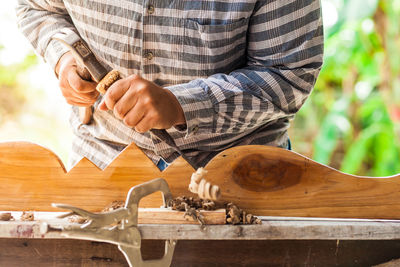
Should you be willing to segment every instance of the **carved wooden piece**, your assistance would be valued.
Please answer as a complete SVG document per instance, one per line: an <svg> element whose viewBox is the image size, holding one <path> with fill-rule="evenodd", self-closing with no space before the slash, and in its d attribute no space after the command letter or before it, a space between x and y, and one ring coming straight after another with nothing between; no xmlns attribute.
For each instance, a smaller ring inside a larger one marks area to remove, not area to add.
<svg viewBox="0 0 400 267"><path fill-rule="evenodd" d="M400 175L384 178L359 177L342 173L313 161L293 152L278 148L263 146L242 146L229 149L216 156L205 168L208 172L206 179L221 187L221 201L233 201L242 208L256 215L355 218L377 218L400 219ZM54 209L50 207L50 202L66 203L97 212L114 200L124 200L130 187L158 177L166 179L174 196L189 195L187 188L194 169L180 157L162 173L134 144L127 148L104 172L98 169L85 158L67 174L59 160L51 151L33 144L17 142L19 143L0 143L0 210L24 210L49 211ZM140 203L141 207L159 207L161 203L161 194L156 193L145 198Z"/></svg>

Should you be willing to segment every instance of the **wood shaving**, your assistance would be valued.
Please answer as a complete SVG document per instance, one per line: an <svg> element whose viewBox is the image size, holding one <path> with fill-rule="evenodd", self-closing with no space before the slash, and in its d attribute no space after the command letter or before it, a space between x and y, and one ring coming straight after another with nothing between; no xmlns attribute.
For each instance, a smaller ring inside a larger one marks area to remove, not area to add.
<svg viewBox="0 0 400 267"><path fill-rule="evenodd" d="M234 204L229 202L226 206L226 212L227 216L226 221L229 224L235 224L233 225L240 224L262 224L262 223L261 219L260 219L255 216L251 214L249 214L242 210Z"/></svg>
<svg viewBox="0 0 400 267"><path fill-rule="evenodd" d="M124 201L114 201L112 202L105 207L102 211L103 212L107 212L115 210L119 208L124 207L125 203Z"/></svg>
<svg viewBox="0 0 400 267"><path fill-rule="evenodd" d="M184 196L180 196L173 199L169 205L173 210L185 211L185 217L189 216L198 221L202 224L205 224L200 214L200 210L215 210L219 208L217 204L210 200L205 200L198 198L188 197ZM232 203L225 204L226 214L226 223L235 225L240 224L262 224L261 220L255 216L247 213Z"/></svg>
<svg viewBox="0 0 400 267"><path fill-rule="evenodd" d="M0 216L0 221L7 221L14 220L13 215L12 217L11 213L7 212L9 213L1 213Z"/></svg>
<svg viewBox="0 0 400 267"><path fill-rule="evenodd" d="M20 218L22 222L23 221L34 221L34 213L30 211L23 211L23 212Z"/></svg>
<svg viewBox="0 0 400 267"><path fill-rule="evenodd" d="M213 185L205 179L204 180L204 176L208 173L207 172L204 168L198 168L195 173L193 173L191 177L191 181L188 188L190 192L197 194L201 199L218 200L221 194L220 189L217 185Z"/></svg>

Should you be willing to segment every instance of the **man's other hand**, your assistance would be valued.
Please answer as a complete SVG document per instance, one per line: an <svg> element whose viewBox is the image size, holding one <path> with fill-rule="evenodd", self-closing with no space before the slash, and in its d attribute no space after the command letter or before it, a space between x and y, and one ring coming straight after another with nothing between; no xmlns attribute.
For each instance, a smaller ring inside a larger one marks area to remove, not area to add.
<svg viewBox="0 0 400 267"><path fill-rule="evenodd" d="M83 80L77 73L77 65L75 60L73 57L71 52L66 52L60 59L56 67L55 71L59 78L59 85L63 95L69 105L70 104L76 106L88 107L94 104L99 95L99 94L96 90L96 83Z"/></svg>
<svg viewBox="0 0 400 267"><path fill-rule="evenodd" d="M102 102L99 106L99 110L113 110L115 116L123 121L128 127L134 127L136 131L143 133L151 129L167 129L173 126L185 123L185 117L181 106L174 94L168 90L161 87L137 75L132 75L114 83L107 91Z"/></svg>

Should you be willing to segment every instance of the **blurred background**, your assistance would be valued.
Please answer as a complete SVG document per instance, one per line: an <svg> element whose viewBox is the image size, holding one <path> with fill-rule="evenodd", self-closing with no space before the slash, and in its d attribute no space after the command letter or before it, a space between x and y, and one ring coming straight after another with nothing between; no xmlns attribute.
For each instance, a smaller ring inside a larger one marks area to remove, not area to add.
<svg viewBox="0 0 400 267"><path fill-rule="evenodd" d="M400 0L322 0L325 31L325 53L324 66L311 96L297 115L291 126L290 133L294 151L345 172L358 175L385 176L400 173L400 23ZM63 99L53 72L40 58L36 57L30 46L15 26L14 1L4 1L0 15L0 141L27 140L40 144L54 151L66 164L72 137L68 124L69 108Z"/></svg>

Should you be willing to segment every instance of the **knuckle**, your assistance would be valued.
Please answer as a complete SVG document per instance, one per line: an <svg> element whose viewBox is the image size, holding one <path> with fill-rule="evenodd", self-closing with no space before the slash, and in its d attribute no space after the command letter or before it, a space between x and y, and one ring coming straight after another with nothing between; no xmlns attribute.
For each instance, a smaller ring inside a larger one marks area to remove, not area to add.
<svg viewBox="0 0 400 267"><path fill-rule="evenodd" d="M142 101L143 105L148 106L146 107L153 106L154 106L154 102L152 98L150 97L143 97Z"/></svg>
<svg viewBox="0 0 400 267"><path fill-rule="evenodd" d="M122 118L124 115L123 111L124 113L124 111L122 106L120 105L115 105L114 108L114 114L117 116Z"/></svg>
<svg viewBox="0 0 400 267"><path fill-rule="evenodd" d="M145 127L141 125L135 127L135 131L140 132L138 133L143 133L147 131Z"/></svg>
<svg viewBox="0 0 400 267"><path fill-rule="evenodd" d="M132 119L128 116L126 116L123 120L124 124L125 124L130 127L134 127L135 126Z"/></svg>
<svg viewBox="0 0 400 267"><path fill-rule="evenodd" d="M141 79L140 75L136 74L133 74L128 77L132 80L137 80Z"/></svg>
<svg viewBox="0 0 400 267"><path fill-rule="evenodd" d="M110 90L108 93L108 97L109 99L114 101L115 100L117 99L117 94L116 90Z"/></svg>
<svg viewBox="0 0 400 267"><path fill-rule="evenodd" d="M141 94L146 94L149 88L148 87L146 83L142 82L137 82L136 84L135 82L135 87L137 92Z"/></svg>

